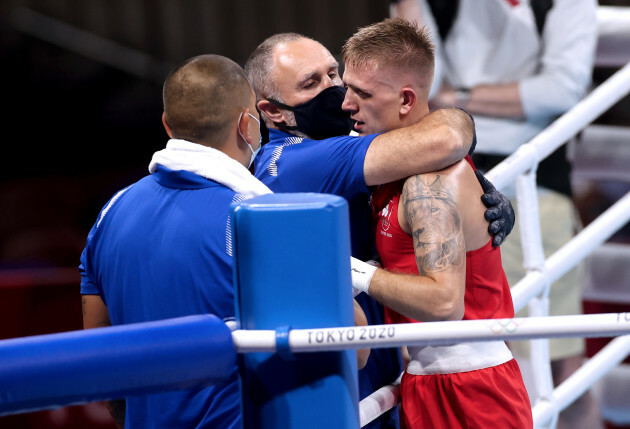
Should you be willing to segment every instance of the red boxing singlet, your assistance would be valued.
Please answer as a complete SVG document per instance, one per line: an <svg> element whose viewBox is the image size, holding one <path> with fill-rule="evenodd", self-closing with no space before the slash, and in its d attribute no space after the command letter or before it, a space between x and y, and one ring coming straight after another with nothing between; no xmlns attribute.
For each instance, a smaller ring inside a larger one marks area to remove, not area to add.
<svg viewBox="0 0 630 429"><path fill-rule="evenodd" d="M514 313L512 298L508 283L502 267L500 248L492 246L491 238L487 244L478 249L466 253L466 275L465 308L464 320L498 318L514 318ZM383 268L395 272L418 275L412 237L400 228L398 221L398 207L400 195L404 181L400 181L380 186L374 194L372 199L373 209L377 210L375 238L376 246ZM402 323L415 321L386 308L386 323Z"/></svg>
<svg viewBox="0 0 630 429"><path fill-rule="evenodd" d="M408 346L410 361L401 381L400 429L417 429L429 427L436 429L444 429L495 426L508 429L533 428L533 422L530 401L517 364L504 342L500 341L464 343L444 346ZM466 253L465 310L463 319L514 318L514 312L510 289L502 267L500 249L492 247L491 238L487 244L478 249ZM412 236L402 230L398 222L398 208L399 200L404 180L379 187L372 197L372 207L377 218L375 236L377 250L384 268L396 272L418 275ZM385 323L407 323L416 321L385 307Z"/></svg>

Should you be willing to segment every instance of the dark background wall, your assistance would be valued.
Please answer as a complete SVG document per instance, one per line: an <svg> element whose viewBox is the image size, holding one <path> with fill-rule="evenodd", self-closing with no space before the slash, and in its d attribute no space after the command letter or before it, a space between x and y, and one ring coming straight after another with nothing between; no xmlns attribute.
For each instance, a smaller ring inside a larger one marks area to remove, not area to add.
<svg viewBox="0 0 630 429"><path fill-rule="evenodd" d="M99 210L114 191L145 174L152 153L162 148L167 138L161 126L161 87L163 79L174 64L198 54L211 53L225 55L243 65L249 54L265 37L278 32L297 31L320 41L336 55L344 41L359 27L386 17L390 8L386 1L339 0L180 0L3 0L0 4L0 62L2 66L3 134L2 166L0 173L0 267L16 267L49 264L75 266L87 232Z"/></svg>

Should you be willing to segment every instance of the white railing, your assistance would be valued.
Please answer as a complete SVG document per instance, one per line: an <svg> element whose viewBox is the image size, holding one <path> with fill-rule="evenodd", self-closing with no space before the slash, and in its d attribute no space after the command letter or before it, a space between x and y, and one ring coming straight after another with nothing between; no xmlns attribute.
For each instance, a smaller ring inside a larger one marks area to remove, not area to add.
<svg viewBox="0 0 630 429"><path fill-rule="evenodd" d="M621 67L630 59L630 46L627 41L630 40L630 7L624 6L619 7L611 6L599 6L597 9L598 33L598 45L595 62L597 66L612 67Z"/></svg>
<svg viewBox="0 0 630 429"><path fill-rule="evenodd" d="M564 246L545 260L542 244L538 212L536 178L535 172L539 161L545 158L630 92L630 62L604 82L574 107L486 175L499 189L516 179L518 214L521 233L526 276L512 288L515 311L519 310L527 304L530 316L547 316L549 312L548 293L552 283L578 264L630 220L630 192ZM548 339L538 339L531 342L532 367L537 395L533 412L535 427L554 427L559 412L579 397L585 391L581 389L564 390L561 385L554 391L549 355ZM581 377L582 386L590 387L598 380L593 377L589 378ZM554 401L556 392L564 392L564 401Z"/></svg>

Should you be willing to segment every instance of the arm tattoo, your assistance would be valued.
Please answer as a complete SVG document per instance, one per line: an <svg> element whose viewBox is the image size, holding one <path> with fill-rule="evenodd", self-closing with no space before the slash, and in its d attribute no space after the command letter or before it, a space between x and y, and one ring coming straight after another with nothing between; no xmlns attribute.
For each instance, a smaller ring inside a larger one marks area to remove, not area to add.
<svg viewBox="0 0 630 429"><path fill-rule="evenodd" d="M453 266L460 266L464 260L463 231L456 204L450 191L440 179L440 175L423 176L410 177L405 184L403 192L403 202L405 213L412 229L416 260L420 275L443 271Z"/></svg>

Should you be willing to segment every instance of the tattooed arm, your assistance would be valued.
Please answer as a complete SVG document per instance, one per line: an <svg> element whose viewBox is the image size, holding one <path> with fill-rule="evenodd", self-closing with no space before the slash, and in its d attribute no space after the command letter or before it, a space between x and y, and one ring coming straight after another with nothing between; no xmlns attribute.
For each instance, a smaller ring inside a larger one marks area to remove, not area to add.
<svg viewBox="0 0 630 429"><path fill-rule="evenodd" d="M457 167L450 167L437 173L428 173L411 177L405 182L398 206L398 220L402 228L412 236L419 276L392 273L382 270L376 271L370 284L369 293L381 303L406 316L421 321L460 320L464 314L465 274L466 250L462 220L463 216L462 210L457 201L457 190L456 181L449 178L449 174Z"/></svg>

